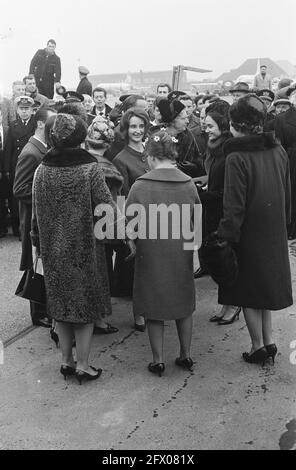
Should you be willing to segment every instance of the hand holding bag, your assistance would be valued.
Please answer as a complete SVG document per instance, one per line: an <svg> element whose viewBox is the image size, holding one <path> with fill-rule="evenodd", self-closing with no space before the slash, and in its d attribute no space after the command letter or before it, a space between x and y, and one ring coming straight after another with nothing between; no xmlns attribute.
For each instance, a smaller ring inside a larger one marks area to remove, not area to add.
<svg viewBox="0 0 296 470"><path fill-rule="evenodd" d="M236 282L239 270L236 253L229 243L225 240L219 238L217 232L214 232L206 239L202 248L202 254L204 262L211 276L216 283L221 286L230 287Z"/></svg>
<svg viewBox="0 0 296 470"><path fill-rule="evenodd" d="M39 257L36 257L33 268L24 272L24 273L16 290L15 295L29 300L41 304L46 305L46 295L44 277L43 275L37 273L37 268Z"/></svg>

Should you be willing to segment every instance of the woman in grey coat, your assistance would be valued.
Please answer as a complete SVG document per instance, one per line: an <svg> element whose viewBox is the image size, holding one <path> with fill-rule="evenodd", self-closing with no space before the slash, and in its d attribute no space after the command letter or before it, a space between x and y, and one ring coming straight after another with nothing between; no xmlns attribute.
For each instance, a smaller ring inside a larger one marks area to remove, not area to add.
<svg viewBox="0 0 296 470"><path fill-rule="evenodd" d="M32 238L34 246L39 246L44 269L44 274L47 297L47 314L58 322L58 331L62 352L62 360L61 373L65 376L75 374L80 383L83 379L92 380L99 377L103 370L92 368L88 363L93 326L96 320L111 314L111 307L104 245L96 241L94 233L94 209L100 203L114 204L112 198L96 159L80 147L86 136L86 127L83 121L75 115L58 114L55 118L51 133L53 148L47 153L35 174L33 190L33 207ZM76 341L77 365L75 365L72 353L73 334Z"/></svg>
<svg viewBox="0 0 296 470"><path fill-rule="evenodd" d="M264 103L255 95L251 94L235 102L230 109L231 132L235 138L228 141L225 145L226 161L224 195L224 214L219 226L218 235L232 243L237 255L239 273L236 282L230 287L219 287L219 304L242 306L252 343L251 352L243 354L243 360L252 363L264 363L269 356L274 360L277 350L272 334L271 310L281 310L293 304L286 226L290 216L290 189L289 166L287 154L271 133L263 133L265 114Z"/></svg>

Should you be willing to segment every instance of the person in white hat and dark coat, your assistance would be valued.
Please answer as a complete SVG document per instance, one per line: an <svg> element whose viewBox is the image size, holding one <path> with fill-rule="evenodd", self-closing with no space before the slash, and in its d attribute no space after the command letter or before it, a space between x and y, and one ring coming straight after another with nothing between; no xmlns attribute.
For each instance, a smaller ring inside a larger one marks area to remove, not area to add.
<svg viewBox="0 0 296 470"><path fill-rule="evenodd" d="M90 95L91 97L92 93L92 85L90 81L88 80L87 75L89 74L89 70L84 66L79 66L78 70L79 72L80 81L76 90L77 93Z"/></svg>

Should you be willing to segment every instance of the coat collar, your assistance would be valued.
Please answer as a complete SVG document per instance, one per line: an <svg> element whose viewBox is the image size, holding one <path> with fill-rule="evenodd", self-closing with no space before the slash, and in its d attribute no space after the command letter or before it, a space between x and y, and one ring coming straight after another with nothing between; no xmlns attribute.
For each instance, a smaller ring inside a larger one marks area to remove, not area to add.
<svg viewBox="0 0 296 470"><path fill-rule="evenodd" d="M225 156L233 152L251 152L262 151L276 147L280 143L276 140L273 132L267 132L263 133L254 135L248 135L243 137L233 138L225 142L224 146L224 150Z"/></svg>
<svg viewBox="0 0 296 470"><path fill-rule="evenodd" d="M90 153L83 149L79 148L71 148L59 149L53 148L48 151L43 159L42 164L53 167L70 167L82 165L91 163L95 163L97 162L96 158L91 155Z"/></svg>
<svg viewBox="0 0 296 470"><path fill-rule="evenodd" d="M186 175L178 169L172 168L160 168L158 169L154 169L138 178L137 180L147 180L156 181L171 182L182 183L191 181L191 177L190 177Z"/></svg>
<svg viewBox="0 0 296 470"><path fill-rule="evenodd" d="M293 106L291 106L289 110L288 110L284 113L280 115L282 121L291 125L292 126L296 127L296 108Z"/></svg>
<svg viewBox="0 0 296 470"><path fill-rule="evenodd" d="M37 139L33 136L31 136L28 142L35 146L40 152L41 153L45 155L47 151L47 148L45 144L43 144Z"/></svg>

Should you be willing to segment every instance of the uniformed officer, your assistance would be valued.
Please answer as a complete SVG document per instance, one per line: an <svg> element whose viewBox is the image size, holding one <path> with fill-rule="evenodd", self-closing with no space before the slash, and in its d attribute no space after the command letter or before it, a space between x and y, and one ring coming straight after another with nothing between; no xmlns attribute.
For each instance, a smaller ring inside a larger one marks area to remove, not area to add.
<svg viewBox="0 0 296 470"><path fill-rule="evenodd" d="M8 132L7 143L7 150L5 154L4 165L4 169L8 182L8 202L11 218L12 229L15 236L20 237L19 226L18 202L13 195L13 185L16 165L18 157L31 136L34 134L34 119L33 114L34 100L28 96L20 96L15 99L15 103L17 107L17 116L16 120L12 122Z"/></svg>
<svg viewBox="0 0 296 470"><path fill-rule="evenodd" d="M79 69L78 67L80 81L79 83L76 91L81 94L87 94L91 96L92 94L92 85L90 81L88 80L87 75L89 74L89 70L84 66L79 66Z"/></svg>

